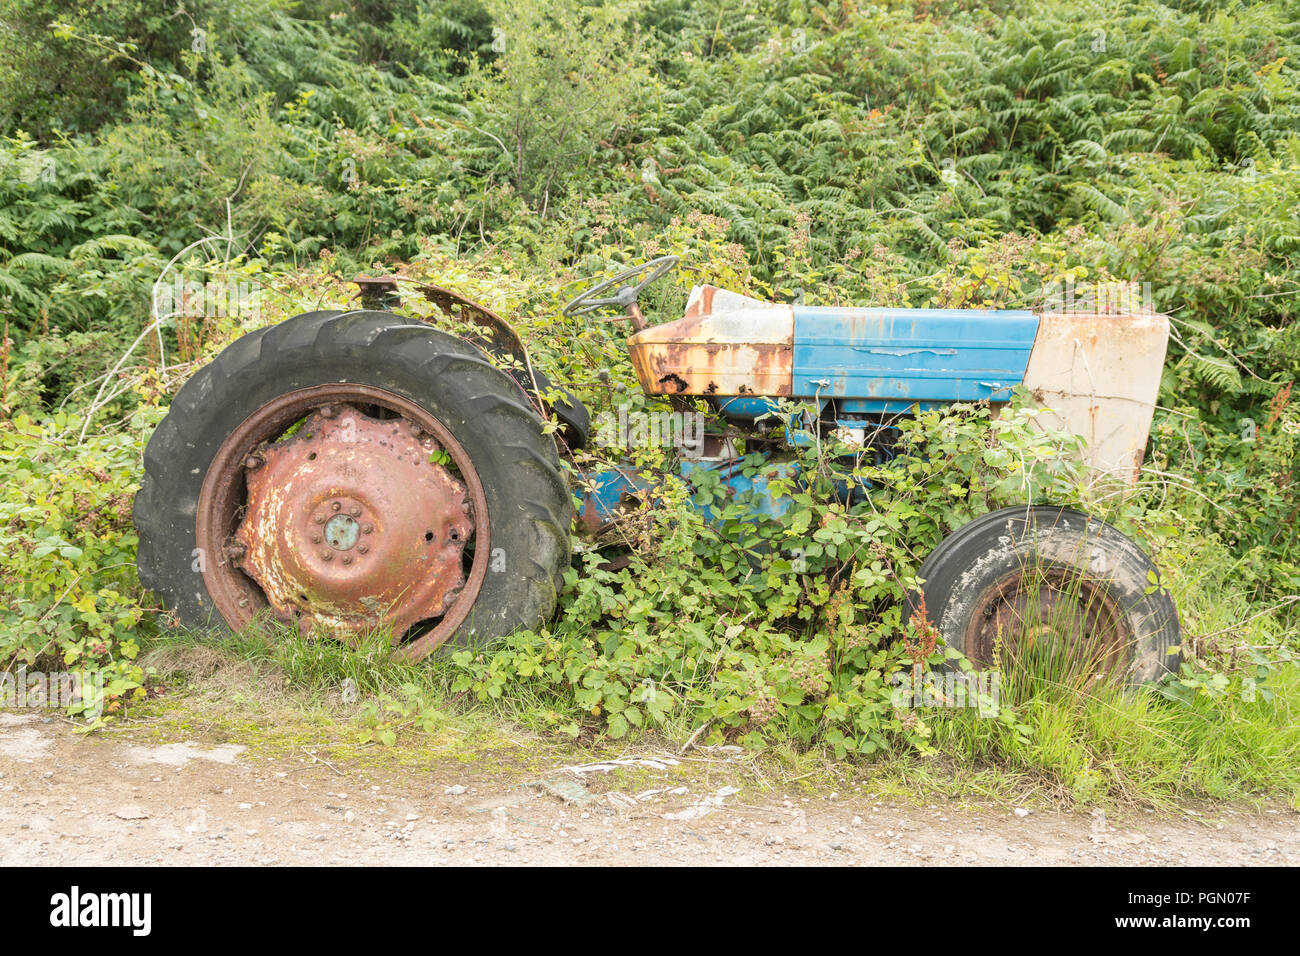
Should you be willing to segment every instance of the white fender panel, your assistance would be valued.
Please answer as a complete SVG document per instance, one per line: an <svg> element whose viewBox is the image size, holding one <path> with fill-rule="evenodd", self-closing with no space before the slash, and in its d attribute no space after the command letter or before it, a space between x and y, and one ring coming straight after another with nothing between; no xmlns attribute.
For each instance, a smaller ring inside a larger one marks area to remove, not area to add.
<svg viewBox="0 0 1300 956"><path fill-rule="evenodd" d="M1081 436L1086 440L1085 461L1094 471L1130 482L1137 481L1151 424L1166 353L1169 331L1168 317L1152 312L1117 314L1073 313L1042 313L1023 383L1047 411L1039 420Z"/></svg>

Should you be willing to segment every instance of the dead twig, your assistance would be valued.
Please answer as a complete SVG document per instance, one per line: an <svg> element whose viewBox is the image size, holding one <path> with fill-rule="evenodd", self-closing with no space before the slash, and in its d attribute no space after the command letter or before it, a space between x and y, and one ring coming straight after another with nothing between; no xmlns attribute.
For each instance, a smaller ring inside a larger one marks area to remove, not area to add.
<svg viewBox="0 0 1300 956"><path fill-rule="evenodd" d="M315 752L308 750L304 747L300 747L302 751L312 757L313 761L323 764L338 775L346 777L346 773L340 770L327 760L318 756Z"/></svg>

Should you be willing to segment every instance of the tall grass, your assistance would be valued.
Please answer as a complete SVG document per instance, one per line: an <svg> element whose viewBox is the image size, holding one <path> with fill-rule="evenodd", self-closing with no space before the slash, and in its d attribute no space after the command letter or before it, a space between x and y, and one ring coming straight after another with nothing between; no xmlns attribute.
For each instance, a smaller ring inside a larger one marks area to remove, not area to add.
<svg viewBox="0 0 1300 956"><path fill-rule="evenodd" d="M1184 701L1170 698L1151 685L1132 689L1104 676L1098 643L1084 636L1082 653L1044 631L1070 632L1070 623L1043 628L1035 614L1025 614L1034 623L1008 639L1000 673L1000 704L1014 709L1020 719L1017 726L983 718L974 710L939 712L932 721L934 747L966 766L986 765L1040 777L1058 796L1084 804L1112 798L1168 808L1187 798L1262 798L1276 795L1300 806L1300 667L1282 662L1258 685L1241 672L1229 673L1226 684L1197 685ZM1183 649L1194 667L1213 663L1197 657L1200 635L1234 631L1237 640L1260 647L1288 640L1279 619L1267 615L1250 620L1249 603L1203 567L1194 574L1174 579L1184 624ZM1198 586L1193 594L1183 590L1191 580Z"/></svg>

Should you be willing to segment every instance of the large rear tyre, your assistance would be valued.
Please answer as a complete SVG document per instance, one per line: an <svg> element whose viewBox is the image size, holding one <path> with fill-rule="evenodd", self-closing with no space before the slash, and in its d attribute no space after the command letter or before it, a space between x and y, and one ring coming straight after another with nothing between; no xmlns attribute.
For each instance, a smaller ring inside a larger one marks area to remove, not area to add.
<svg viewBox="0 0 1300 956"><path fill-rule="evenodd" d="M1017 506L989 513L965 525L945 538L919 569L923 590L909 598L912 614L923 608L947 645L961 652L978 668L1050 665L1054 674L1085 681L1111 677L1131 687L1178 669L1180 625L1172 599L1160 585L1159 571L1137 544L1107 523L1067 507Z"/></svg>
<svg viewBox="0 0 1300 956"><path fill-rule="evenodd" d="M144 482L134 505L140 578L184 624L192 627L241 629L262 614L351 641L382 628L405 656L420 657L439 647L477 647L520 628L534 627L552 615L568 560L572 504L553 441L544 434L541 420L513 380L463 340L387 312L308 313L242 337L186 382L146 448Z"/></svg>

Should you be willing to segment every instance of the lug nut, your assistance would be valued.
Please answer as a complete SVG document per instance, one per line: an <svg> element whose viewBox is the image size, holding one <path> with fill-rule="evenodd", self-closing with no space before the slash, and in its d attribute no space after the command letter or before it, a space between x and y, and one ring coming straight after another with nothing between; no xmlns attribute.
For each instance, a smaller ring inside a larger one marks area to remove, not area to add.
<svg viewBox="0 0 1300 956"><path fill-rule="evenodd" d="M314 516L314 522L319 525L323 525L326 520L326 515L319 513Z"/></svg>
<svg viewBox="0 0 1300 956"><path fill-rule="evenodd" d="M318 411L321 417L328 419L334 419L338 414L338 410L335 406L327 404L320 407Z"/></svg>
<svg viewBox="0 0 1300 956"><path fill-rule="evenodd" d="M416 423L412 422L408 424L410 433L415 439L420 439L424 433L422 428Z"/></svg>
<svg viewBox="0 0 1300 956"><path fill-rule="evenodd" d="M360 517L362 510L359 506L354 506L349 510L349 514L353 517Z"/></svg>
<svg viewBox="0 0 1300 956"><path fill-rule="evenodd" d="M368 553L369 549L370 548L366 545L363 544L358 547L359 554L364 554Z"/></svg>
<svg viewBox="0 0 1300 956"><path fill-rule="evenodd" d="M248 607L249 601L247 597L241 597L238 601L238 607L244 608Z"/></svg>
<svg viewBox="0 0 1300 956"><path fill-rule="evenodd" d="M246 553L246 547L241 543L237 542L227 546L222 550L227 560L236 561L243 557Z"/></svg>
<svg viewBox="0 0 1300 956"><path fill-rule="evenodd" d="M369 523L363 524L361 530L363 534L371 534L373 531L373 525Z"/></svg>
<svg viewBox="0 0 1300 956"><path fill-rule="evenodd" d="M342 559L342 564L346 566L352 564L352 557L349 555L345 555Z"/></svg>
<svg viewBox="0 0 1300 956"><path fill-rule="evenodd" d="M311 541L314 543L320 543L322 540L322 536L318 533L313 533L311 536Z"/></svg>
<svg viewBox="0 0 1300 956"><path fill-rule="evenodd" d="M341 510L341 503L337 501L331 502L331 511L337 512Z"/></svg>
<svg viewBox="0 0 1300 956"><path fill-rule="evenodd" d="M259 455L251 454L244 459L244 467L249 470L255 469L261 466L265 462Z"/></svg>
<svg viewBox="0 0 1300 956"><path fill-rule="evenodd" d="M322 549L320 553L321 560L328 561L332 560L333 554L329 549Z"/></svg>

